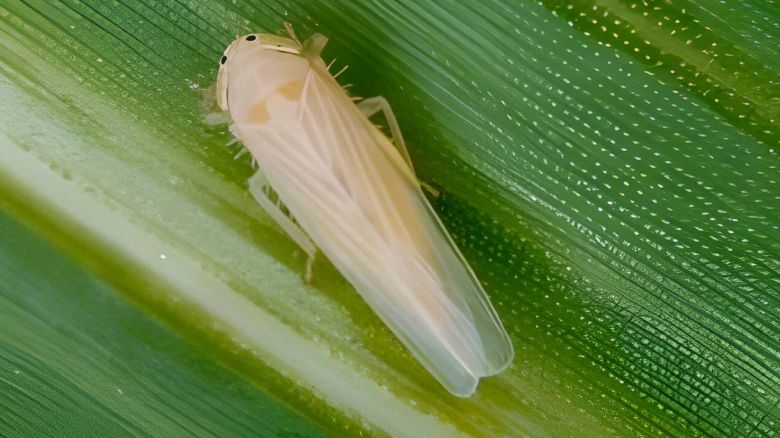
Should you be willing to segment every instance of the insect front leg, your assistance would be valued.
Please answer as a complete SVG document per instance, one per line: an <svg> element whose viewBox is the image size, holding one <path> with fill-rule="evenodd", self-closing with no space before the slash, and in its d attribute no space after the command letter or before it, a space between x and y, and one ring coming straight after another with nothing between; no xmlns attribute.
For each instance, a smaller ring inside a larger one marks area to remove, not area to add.
<svg viewBox="0 0 780 438"><path fill-rule="evenodd" d="M289 214L282 210L279 204L270 198L268 191L271 188L261 171L259 169L249 180L249 189L255 199L260 205L275 221L286 233L307 255L305 280L310 283L312 276L312 266L315 259L317 248L315 244L300 226L290 218Z"/></svg>
<svg viewBox="0 0 780 438"><path fill-rule="evenodd" d="M212 85L203 91L203 98L201 106L203 113L203 122L208 125L230 124L232 120L229 112L221 110L218 105L216 85Z"/></svg>

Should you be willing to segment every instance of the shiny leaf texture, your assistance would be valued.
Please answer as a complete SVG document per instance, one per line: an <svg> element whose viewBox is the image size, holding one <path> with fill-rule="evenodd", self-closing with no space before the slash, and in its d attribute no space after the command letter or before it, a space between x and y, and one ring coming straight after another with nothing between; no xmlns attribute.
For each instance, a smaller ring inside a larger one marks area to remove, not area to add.
<svg viewBox="0 0 780 438"><path fill-rule="evenodd" d="M780 7L774 2L638 2L613 0L449 2L384 2L68 1L27 1L0 5L0 205L9 217L4 238L19 238L30 251L5 243L2 298L13 303L39 295L26 313L8 313L1 322L21 334L38 330L41 318L65 321L94 310L92 299L123 310L96 322L119 347L84 351L70 360L115 361L103 377L127 393L143 389L136 350L170 343L160 357L173 383L145 402L157 417L107 402L99 379L57 390L66 397L103 402L93 427L106 427L111 418L154 431L185 389L210 402L223 397L237 423L310 435L321 429L337 434L521 436L774 436L780 419L780 191L778 187ZM233 160L227 130L203 124L202 91L213 84L221 51L239 33L278 31L287 19L302 36L317 31L331 38L323 55L351 68L341 78L357 96L385 95L394 107L420 177L443 192L434 205L483 282L515 344L518 358L506 373L483 381L474 398L451 397L418 365L326 260L315 264L313 284L302 281L304 257L251 199L244 183L252 171L246 158ZM0 339L3 379L19 389L0 393L0 401L45 418L54 401L18 394L36 394L29 381L15 381L11 370L32 363L43 386L53 387L86 372L75 361L63 366L40 346ZM197 420L228 428L225 412L176 403L182 424ZM47 277L30 260L50 257L72 275ZM90 322L73 325L61 342L80 346ZM35 427L32 417L16 416L0 425L11 432ZM77 274L88 284L77 294L66 281ZM16 225L16 220L55 246L51 248ZM203 355L204 370L192 371L193 355ZM134 329L156 334L153 338L133 336ZM69 420L51 416L52 428Z"/></svg>
<svg viewBox="0 0 780 438"><path fill-rule="evenodd" d="M216 360L205 355L122 299L118 292L98 280L5 215L0 215L0 232L0 382L2 413L0 428L5 436L233 436L238 435L325 436L325 432L309 426L303 418L216 364Z"/></svg>

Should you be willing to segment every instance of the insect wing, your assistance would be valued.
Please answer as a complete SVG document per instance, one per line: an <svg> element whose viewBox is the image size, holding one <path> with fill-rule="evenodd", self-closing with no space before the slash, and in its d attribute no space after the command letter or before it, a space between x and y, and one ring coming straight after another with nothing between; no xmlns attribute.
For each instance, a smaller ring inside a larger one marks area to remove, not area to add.
<svg viewBox="0 0 780 438"><path fill-rule="evenodd" d="M512 345L485 293L423 194L413 174L393 145L356 107L319 61L305 75L299 102L294 111L286 110L268 124L246 123L237 127L239 134L258 162L266 177L299 223L340 271L356 288L371 307L433 375L452 393L466 397L474 391L480 377L499 373L513 358ZM273 109L275 103L289 105L289 98L271 95L266 106Z"/></svg>

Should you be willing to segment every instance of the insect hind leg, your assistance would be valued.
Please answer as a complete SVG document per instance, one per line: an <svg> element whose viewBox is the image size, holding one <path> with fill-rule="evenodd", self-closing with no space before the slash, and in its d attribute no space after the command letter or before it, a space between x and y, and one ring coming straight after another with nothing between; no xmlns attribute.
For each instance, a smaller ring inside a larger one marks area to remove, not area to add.
<svg viewBox="0 0 780 438"><path fill-rule="evenodd" d="M386 118L393 142L414 174L413 165L396 118L392 109L387 100L381 96L374 96L376 97L367 98L356 105L363 115L368 118L381 111Z"/></svg>
<svg viewBox="0 0 780 438"><path fill-rule="evenodd" d="M393 111L388 101L383 96L375 96L364 100L356 104L358 108L365 117L369 118L381 111L385 117L394 143L414 175L414 168L398 123ZM441 195L440 191L425 182L418 180L422 188L428 192L436 199Z"/></svg>
<svg viewBox="0 0 780 438"><path fill-rule="evenodd" d="M312 267L316 256L317 248L315 244L312 240L298 224L281 208L279 204L271 199L268 192L271 188L261 171L258 170L249 180L249 189L257 202L274 220L282 229L307 255L305 278L306 282L310 282L312 277Z"/></svg>

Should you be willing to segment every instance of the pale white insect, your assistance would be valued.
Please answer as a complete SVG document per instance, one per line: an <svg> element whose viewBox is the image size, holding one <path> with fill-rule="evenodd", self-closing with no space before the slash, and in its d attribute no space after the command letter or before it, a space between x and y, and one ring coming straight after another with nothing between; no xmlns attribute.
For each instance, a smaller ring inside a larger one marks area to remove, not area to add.
<svg viewBox="0 0 780 438"><path fill-rule="evenodd" d="M266 34L252 34L236 39L223 54L217 82L217 99L221 110L229 112L232 133L241 140L260 168L249 181L250 190L260 205L308 255L307 280L317 248L321 249L427 370L453 394L466 397L474 393L480 377L497 374L509 365L514 355L512 344L478 280L427 201L416 178L395 118L386 100L379 96L356 103L337 82L319 55L328 39L317 33L301 44L288 24L289 38ZM368 118L382 110L395 145Z"/></svg>

